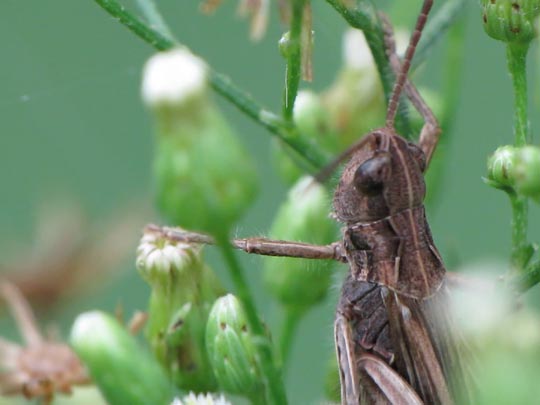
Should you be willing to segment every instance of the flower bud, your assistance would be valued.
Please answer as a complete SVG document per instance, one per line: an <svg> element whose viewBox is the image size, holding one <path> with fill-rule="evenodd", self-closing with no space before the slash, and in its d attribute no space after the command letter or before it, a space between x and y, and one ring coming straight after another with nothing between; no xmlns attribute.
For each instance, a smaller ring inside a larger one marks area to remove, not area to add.
<svg viewBox="0 0 540 405"><path fill-rule="evenodd" d="M329 201L326 191L323 186L317 183L310 177L304 177L298 181L289 193L288 197L278 212L275 218L269 234L272 239L295 240L318 244L329 244L335 239L335 225L328 216L329 208ZM331 271L332 261L320 260L307 261L295 258L273 257L264 257L264 282L274 296L283 304L291 309L305 309L315 304L324 298L331 281Z"/></svg>
<svg viewBox="0 0 540 405"><path fill-rule="evenodd" d="M203 263L200 246L172 241L152 233L147 233L142 239L138 249L137 266L141 276L151 285L151 292L146 336L156 357L169 371L176 385L182 389L198 391L214 391L217 387L207 355L204 336L207 319L210 308L215 299L224 291L212 270Z"/></svg>
<svg viewBox="0 0 540 405"><path fill-rule="evenodd" d="M515 188L518 193L531 198L540 203L540 148L528 145L518 149L515 158Z"/></svg>
<svg viewBox="0 0 540 405"><path fill-rule="evenodd" d="M259 396L263 389L262 377L257 359L254 338L248 327L245 313L239 300L233 294L229 294L216 300L208 318L206 334L206 340L209 356L217 379L222 389L233 394L245 395L252 398Z"/></svg>
<svg viewBox="0 0 540 405"><path fill-rule="evenodd" d="M293 118L299 134L298 136L306 140L308 143L315 144L321 149L331 155L337 154L339 150L338 138L336 134L333 130L329 115L322 104L319 96L313 92L308 90L303 90L298 92L293 111ZM296 152L279 141L274 144L274 161L284 181L289 184L293 184L303 175L303 171L295 163L296 159L303 159Z"/></svg>
<svg viewBox="0 0 540 405"><path fill-rule="evenodd" d="M288 59L291 55L291 44L290 33L291 32L287 31L282 36L278 42L278 48L283 58Z"/></svg>
<svg viewBox="0 0 540 405"><path fill-rule="evenodd" d="M174 109L179 106L185 107L191 100L203 98L207 89L208 69L204 61L194 55L186 49L176 49L171 51L158 53L148 60L144 68L143 79L141 89L143 101L151 108L157 110L167 107Z"/></svg>
<svg viewBox="0 0 540 405"><path fill-rule="evenodd" d="M157 126L157 141L154 164L157 204L162 215L172 224L212 233L228 231L244 212L255 196L258 187L253 162L236 137L226 120L212 102L208 94L208 76L206 64L186 50L177 49L156 55L147 62L144 73L142 89L144 99L154 112Z"/></svg>
<svg viewBox="0 0 540 405"><path fill-rule="evenodd" d="M498 148L493 155L489 157L487 162L488 170L487 179L490 185L497 188L511 188L514 186L515 158L517 149L515 147L510 145L506 145Z"/></svg>
<svg viewBox="0 0 540 405"><path fill-rule="evenodd" d="M482 0L482 15L484 28L487 34L493 38L502 41L510 43L529 43L537 34L535 27L535 21L540 13L540 0Z"/></svg>
<svg viewBox="0 0 540 405"><path fill-rule="evenodd" d="M152 404L161 405L169 404L172 396L172 388L163 370L155 360L146 351L141 348L134 337L114 318L102 312L94 311L78 315L71 332L71 343L78 355L88 368L93 380L97 385L108 403L117 404Z"/></svg>

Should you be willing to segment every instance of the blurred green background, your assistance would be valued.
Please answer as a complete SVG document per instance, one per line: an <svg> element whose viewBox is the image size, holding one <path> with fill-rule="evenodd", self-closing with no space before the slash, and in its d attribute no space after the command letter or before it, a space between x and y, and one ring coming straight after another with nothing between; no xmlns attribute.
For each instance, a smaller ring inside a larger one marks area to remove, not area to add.
<svg viewBox="0 0 540 405"><path fill-rule="evenodd" d="M138 97L142 65L154 51L102 11L93 1L58 0L45 2L22 0L0 1L0 86L0 263L12 263L26 258L35 243L36 225L44 205L54 205L67 200L79 206L89 218L81 233L91 228L95 239L108 229L106 225L136 206L138 224L157 220L150 208L152 203L151 165L153 150L152 120ZM452 269L484 261L505 263L509 255L510 211L506 196L482 183L488 155L500 145L512 142L512 98L503 45L487 37L482 30L479 3L469 2L462 81L454 84L462 90L448 150L443 188L436 205L430 207L428 215L437 245ZM248 40L248 23L235 15L236 1L226 1L214 16L200 14L198 0L159 0L161 10L178 38L217 70L226 74L269 108L279 112L285 67L275 44L283 32L274 6L269 31L259 44ZM293 351L287 384L292 404L313 404L322 398L322 380L327 360L333 353L332 322L338 284L327 301L309 314L302 324ZM104 278L87 293L79 291L80 297L64 298L49 311L39 313L40 322L59 321L64 334L78 312L96 308L112 311L121 302L127 315L135 309L145 307L149 292L134 270L135 247L138 235L134 234L128 252L114 277ZM269 158L270 135L216 96L219 104L256 160L262 184L258 200L237 228L237 235L264 235L286 191L273 169ZM302 88L325 89L332 81L341 63L341 35L345 26L339 16L324 2L315 0L313 13L316 38L314 57L315 82L302 84ZM243 257L262 312L273 327L279 317L279 307L269 302L267 293L261 288L258 257ZM439 85L444 42L438 45L414 80L437 90ZM538 49L534 47L529 60L532 131L540 126ZM409 0L392 13L393 21L411 28L420 0ZM538 206L531 207L530 240L540 241L540 219ZM14 339L18 335L4 310L1 334ZM208 249L210 259L227 286L231 285L215 253ZM527 295L534 302L538 287ZM3 272L13 267L2 265ZM395 5L387 0L382 6Z"/></svg>

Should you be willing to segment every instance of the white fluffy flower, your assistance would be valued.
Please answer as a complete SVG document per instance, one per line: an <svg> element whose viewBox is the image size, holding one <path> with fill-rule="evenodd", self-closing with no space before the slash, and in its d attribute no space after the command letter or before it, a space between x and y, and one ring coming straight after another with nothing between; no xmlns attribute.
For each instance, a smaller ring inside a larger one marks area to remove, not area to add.
<svg viewBox="0 0 540 405"><path fill-rule="evenodd" d="M206 87L208 71L207 65L199 58L194 55L187 49L180 48L158 53L149 59L145 65L143 73L142 90L142 97L145 103L153 107L159 105L177 105L204 91Z"/></svg>
<svg viewBox="0 0 540 405"><path fill-rule="evenodd" d="M361 30L351 28L346 31L343 36L343 52L344 62L347 67L354 69L361 70L374 67L374 61L370 49L363 33Z"/></svg>
<svg viewBox="0 0 540 405"><path fill-rule="evenodd" d="M191 392L189 394L181 399L176 398L170 405L231 405L231 403L225 399L223 395L218 396L214 396L211 394L195 394Z"/></svg>
<svg viewBox="0 0 540 405"><path fill-rule="evenodd" d="M175 269L180 269L187 263L193 259L193 255L199 253L200 247L196 245L179 242L171 241L156 234L152 233L145 233L142 238L137 249L137 267L140 269L153 269L160 273L168 273Z"/></svg>
<svg viewBox="0 0 540 405"><path fill-rule="evenodd" d="M343 34L343 52L344 62L346 66L352 69L361 70L370 69L374 67L374 62L372 54L363 32L361 30L350 28ZM397 30L395 33L396 51L399 55L403 55L407 47L409 40L409 35L407 31L403 30Z"/></svg>

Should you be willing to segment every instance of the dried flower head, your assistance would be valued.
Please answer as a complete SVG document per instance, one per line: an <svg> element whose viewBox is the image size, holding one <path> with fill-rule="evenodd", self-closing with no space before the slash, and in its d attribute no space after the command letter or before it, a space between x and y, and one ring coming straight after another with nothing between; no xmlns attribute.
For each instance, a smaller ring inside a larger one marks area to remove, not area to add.
<svg viewBox="0 0 540 405"><path fill-rule="evenodd" d="M238 7L238 13L241 17L250 18L250 36L252 40L260 40L265 34L268 22L269 8L270 0L239 0ZM222 2L221 0L204 0L201 5L201 9L203 12L208 14L214 12Z"/></svg>
<svg viewBox="0 0 540 405"><path fill-rule="evenodd" d="M8 304L18 325L20 331L25 341L25 346L20 345L0 338L0 390L3 395L23 395L27 398L40 398L46 404L51 402L56 392L70 394L72 385L88 384L90 380L84 367L76 355L67 344L46 339L37 328L35 319L28 304L17 288L3 281L0 285L0 294Z"/></svg>

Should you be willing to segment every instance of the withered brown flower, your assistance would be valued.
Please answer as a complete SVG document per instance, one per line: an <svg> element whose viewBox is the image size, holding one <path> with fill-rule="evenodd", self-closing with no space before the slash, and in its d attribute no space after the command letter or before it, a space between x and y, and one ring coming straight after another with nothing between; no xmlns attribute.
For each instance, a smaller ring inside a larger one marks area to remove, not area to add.
<svg viewBox="0 0 540 405"><path fill-rule="evenodd" d="M0 295L7 303L17 324L24 341L24 345L19 344L0 338L0 392L4 395L23 395L27 398L40 398L44 404L49 404L57 392L69 394L73 385L81 385L91 383L85 368L71 348L65 343L44 337L37 326L35 318L28 303L17 288L12 284L0 281Z"/></svg>

